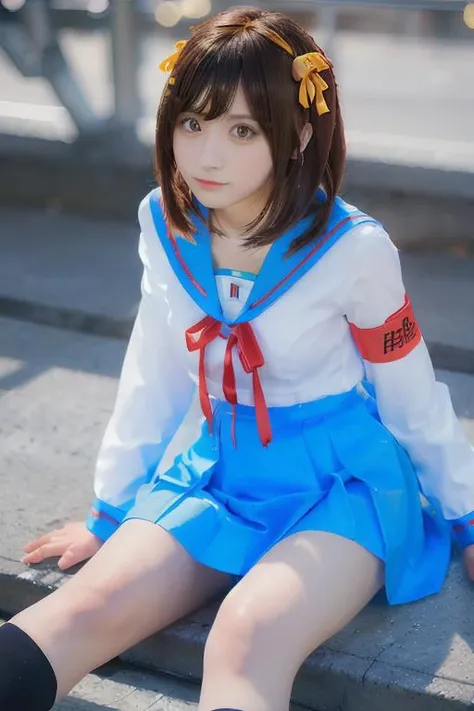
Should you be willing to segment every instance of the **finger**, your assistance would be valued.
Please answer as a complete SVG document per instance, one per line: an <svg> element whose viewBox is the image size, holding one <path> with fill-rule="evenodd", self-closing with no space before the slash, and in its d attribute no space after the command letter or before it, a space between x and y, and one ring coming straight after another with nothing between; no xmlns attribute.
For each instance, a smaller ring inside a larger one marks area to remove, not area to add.
<svg viewBox="0 0 474 711"><path fill-rule="evenodd" d="M474 562L472 561L466 564L466 565L468 576L472 582L473 580L474 582Z"/></svg>
<svg viewBox="0 0 474 711"><path fill-rule="evenodd" d="M63 555L58 562L58 566L61 570L65 570L85 560L91 556L91 552L88 550L86 551L85 547L76 545L71 545L68 549Z"/></svg>
<svg viewBox="0 0 474 711"><path fill-rule="evenodd" d="M474 581L474 547L472 545L464 551L464 558L467 571L470 579Z"/></svg>
<svg viewBox="0 0 474 711"><path fill-rule="evenodd" d="M55 530L55 531L50 532L41 536L34 540L29 542L28 544L24 546L24 551L28 553L35 549L47 544L58 537L59 531Z"/></svg>
<svg viewBox="0 0 474 711"><path fill-rule="evenodd" d="M65 545L63 541L57 541L44 544L34 550L23 557L22 562L29 564L33 564L38 563L49 557L61 556L64 553Z"/></svg>

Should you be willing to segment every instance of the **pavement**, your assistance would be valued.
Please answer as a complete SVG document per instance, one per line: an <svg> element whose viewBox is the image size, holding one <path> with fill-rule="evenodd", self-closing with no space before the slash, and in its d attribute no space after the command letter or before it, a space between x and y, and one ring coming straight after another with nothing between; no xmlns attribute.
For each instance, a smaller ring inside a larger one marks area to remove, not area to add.
<svg viewBox="0 0 474 711"><path fill-rule="evenodd" d="M113 709L117 711L191 711L197 709L198 693L198 686L159 675L154 675L131 669L116 667L111 667L103 670L102 674L91 674L79 684L75 688L68 697L55 707L55 711L98 711L102 709Z"/></svg>
<svg viewBox="0 0 474 711"><path fill-rule="evenodd" d="M140 268L136 254L138 229L134 222L89 219L54 212L0 209L0 527L0 610L6 618L53 590L68 578L51 562L28 568L20 562L25 541L70 519L84 519L91 502L94 459L113 404L126 341L139 299ZM472 623L472 585L467 582L460 560L455 558L443 593L413 605L389 608L378 598L346 628L306 660L294 689L294 708L318 711L428 711L462 711L474 704L474 633ZM117 661L118 666L88 677L58 709L84 711L112 708L122 711L195 708L201 673L204 644L219 601L132 648ZM405 278L436 365L438 378L450 385L454 406L469 437L474 443L474 320L472 314L474 275L474 258L446 253L402 253Z"/></svg>

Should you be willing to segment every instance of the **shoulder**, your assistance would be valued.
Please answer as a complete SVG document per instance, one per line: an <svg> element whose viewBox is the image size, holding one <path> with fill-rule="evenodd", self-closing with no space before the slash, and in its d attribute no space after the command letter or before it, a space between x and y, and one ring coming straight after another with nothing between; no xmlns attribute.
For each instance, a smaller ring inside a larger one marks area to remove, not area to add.
<svg viewBox="0 0 474 711"><path fill-rule="evenodd" d="M397 255L397 250L382 224L374 217L348 202L338 195L334 201L328 221L323 236L334 244L329 252L336 258L347 262L352 266L355 260L368 258L377 259L377 256L384 256L388 254Z"/></svg>
<svg viewBox="0 0 474 711"><path fill-rule="evenodd" d="M404 288L398 249L381 223L339 199L336 212L339 221L345 221L346 228L340 238L325 257L326 266L337 286L338 300L350 321L364 328L371 328L377 326L402 305L404 298ZM348 216L356 219L347 220Z"/></svg>
<svg viewBox="0 0 474 711"><path fill-rule="evenodd" d="M386 263L399 263L399 253L389 234L380 223L372 222L357 225L349 231L348 237L352 239L352 249L354 256L361 264L375 265L381 262Z"/></svg>
<svg viewBox="0 0 474 711"><path fill-rule="evenodd" d="M357 223L347 229L332 250L334 258L339 264L342 270L348 269L353 275L366 273L378 269L399 269L399 253L390 236L381 223L366 215L367 221Z"/></svg>

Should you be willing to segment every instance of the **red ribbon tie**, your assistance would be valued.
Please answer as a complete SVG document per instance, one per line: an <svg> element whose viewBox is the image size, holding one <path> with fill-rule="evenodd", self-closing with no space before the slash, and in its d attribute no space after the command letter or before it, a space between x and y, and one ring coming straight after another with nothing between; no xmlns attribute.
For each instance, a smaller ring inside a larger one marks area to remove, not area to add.
<svg viewBox="0 0 474 711"><path fill-rule="evenodd" d="M254 399L258 431L263 446L267 446L272 439L271 424L258 369L265 364L264 357L252 328L248 322L244 322L230 326L231 333L228 338L224 359L223 390L226 399L233 408L232 436L235 446L235 427L237 398L235 374L233 363L233 351L236 346L243 370L247 373L252 375ZM199 391L201 407L212 433L212 409L206 381L205 364L205 351L207 346L221 334L223 324L210 316L207 316L186 331L186 340L187 348L191 352L199 350Z"/></svg>

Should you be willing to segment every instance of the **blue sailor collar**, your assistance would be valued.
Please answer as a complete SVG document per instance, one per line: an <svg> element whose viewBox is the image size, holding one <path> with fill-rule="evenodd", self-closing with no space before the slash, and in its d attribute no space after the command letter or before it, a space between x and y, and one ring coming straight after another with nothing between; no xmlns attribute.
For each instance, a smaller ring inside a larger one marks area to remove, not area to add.
<svg viewBox="0 0 474 711"><path fill-rule="evenodd" d="M159 188L150 195L150 207L157 233L172 267L183 287L204 313L229 326L250 321L259 315L287 291L321 259L344 234L356 225L377 221L337 197L324 233L313 243L304 247L290 257L285 256L293 240L303 233L311 223L311 218L306 218L275 240L265 258L246 303L239 315L233 322L226 319L221 308L213 265L210 236L207 225L208 210L199 204L204 220L193 215L192 220L196 229L195 242L171 234L164 218ZM318 191L316 198L324 201L324 191Z"/></svg>

